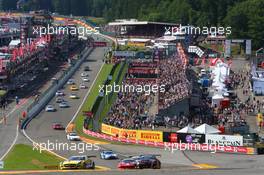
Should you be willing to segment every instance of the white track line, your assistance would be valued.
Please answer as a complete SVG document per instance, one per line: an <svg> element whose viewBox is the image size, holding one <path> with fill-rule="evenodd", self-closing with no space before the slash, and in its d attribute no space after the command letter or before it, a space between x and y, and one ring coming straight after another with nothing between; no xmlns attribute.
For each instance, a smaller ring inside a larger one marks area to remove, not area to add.
<svg viewBox="0 0 264 175"><path fill-rule="evenodd" d="M56 156L61 158L62 159L66 160L66 158L62 156L61 156L58 154L49 150L44 147L43 147L39 144L32 140L27 134L24 129L22 131L25 137L31 142L32 142L32 144L37 146L41 148L43 150L47 151L52 154Z"/></svg>
<svg viewBox="0 0 264 175"><path fill-rule="evenodd" d="M65 127L65 132L67 132L67 130L71 123L73 123L73 122L77 116L82 107L87 99L88 96L90 92L93 87L95 82L96 82L97 78L100 73L102 69L105 64L104 62L102 65L103 66L101 66L99 71L98 71L96 76L91 85L84 98L81 104L74 115L70 122L68 124L66 128Z"/></svg>
<svg viewBox="0 0 264 175"><path fill-rule="evenodd" d="M15 144L17 140L18 136L19 125L17 125L16 131L16 135L14 140L13 140L12 144L2 157L0 159L1 162L11 150Z"/></svg>

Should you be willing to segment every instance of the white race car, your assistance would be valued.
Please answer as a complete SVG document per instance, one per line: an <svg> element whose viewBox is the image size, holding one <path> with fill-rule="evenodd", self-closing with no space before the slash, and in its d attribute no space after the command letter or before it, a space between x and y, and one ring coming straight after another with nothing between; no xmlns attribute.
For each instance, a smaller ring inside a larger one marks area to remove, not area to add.
<svg viewBox="0 0 264 175"><path fill-rule="evenodd" d="M83 77L82 80L84 82L89 82L89 79L87 77Z"/></svg>
<svg viewBox="0 0 264 175"><path fill-rule="evenodd" d="M69 95L69 98L73 99L77 99L80 98L76 95L78 94L72 93Z"/></svg>
<svg viewBox="0 0 264 175"><path fill-rule="evenodd" d="M58 90L56 93L56 96L64 96L64 92L62 90Z"/></svg>
<svg viewBox="0 0 264 175"><path fill-rule="evenodd" d="M80 141L80 137L74 132L69 133L67 135L67 139L70 141Z"/></svg>
<svg viewBox="0 0 264 175"><path fill-rule="evenodd" d="M83 72L82 74L81 72L81 77L87 77L88 75L88 73L87 72Z"/></svg>
<svg viewBox="0 0 264 175"><path fill-rule="evenodd" d="M45 109L46 112L55 112L57 110L51 105L47 105Z"/></svg>
<svg viewBox="0 0 264 175"><path fill-rule="evenodd" d="M85 84L81 83L83 84L80 84L79 88L81 89L85 89L88 88Z"/></svg>

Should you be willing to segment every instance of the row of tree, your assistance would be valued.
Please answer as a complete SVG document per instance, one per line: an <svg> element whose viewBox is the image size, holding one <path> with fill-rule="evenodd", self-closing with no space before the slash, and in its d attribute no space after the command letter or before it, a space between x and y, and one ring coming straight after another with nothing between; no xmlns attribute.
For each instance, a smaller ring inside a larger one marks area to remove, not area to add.
<svg viewBox="0 0 264 175"><path fill-rule="evenodd" d="M262 47L264 43L263 37L264 39L264 0L149 0L145 1L139 0L19 0L22 5L22 10L26 11L44 9L61 14L69 15L70 14L81 16L88 16L103 17L108 21L120 18L136 18L142 20L158 21L180 23L183 25L190 24L197 26L217 26L232 27L232 33L231 37L236 38L252 38L253 40L254 47ZM2 10L16 10L16 4L18 0L0 0L1 4Z"/></svg>

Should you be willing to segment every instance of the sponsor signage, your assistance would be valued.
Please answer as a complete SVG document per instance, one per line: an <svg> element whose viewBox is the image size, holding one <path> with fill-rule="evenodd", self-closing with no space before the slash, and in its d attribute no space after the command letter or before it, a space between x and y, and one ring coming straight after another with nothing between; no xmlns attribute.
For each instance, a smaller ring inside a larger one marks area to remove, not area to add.
<svg viewBox="0 0 264 175"><path fill-rule="evenodd" d="M139 62L132 62L131 65L133 67L157 67L157 63L149 62L141 62L143 63Z"/></svg>
<svg viewBox="0 0 264 175"><path fill-rule="evenodd" d="M128 71L129 74L158 74L158 70L153 68L129 68Z"/></svg>
<svg viewBox="0 0 264 175"><path fill-rule="evenodd" d="M205 139L206 144L214 145L227 146L243 146L243 136L227 135L218 135L210 134L206 134Z"/></svg>
<svg viewBox="0 0 264 175"><path fill-rule="evenodd" d="M111 125L102 124L101 127L101 132L112 136L124 139L139 140L143 141L147 141L162 142L163 138L163 132L159 131L140 130L136 130L124 129L116 127L110 126Z"/></svg>
<svg viewBox="0 0 264 175"><path fill-rule="evenodd" d="M93 42L93 46L96 47L106 47L107 45L107 43L105 42Z"/></svg>
<svg viewBox="0 0 264 175"><path fill-rule="evenodd" d="M141 47L145 47L146 44L143 42L133 42L129 41L127 44L128 46Z"/></svg>
<svg viewBox="0 0 264 175"><path fill-rule="evenodd" d="M163 135L163 140L164 142L179 143L198 143L200 144L205 143L205 135L203 134L198 134L184 133L168 132L164 132Z"/></svg>
<svg viewBox="0 0 264 175"><path fill-rule="evenodd" d="M159 131L155 131L141 130L137 130L137 140L153 141L160 142L163 140L163 132Z"/></svg>
<svg viewBox="0 0 264 175"><path fill-rule="evenodd" d="M135 57L136 53L135 51L113 51L113 55L116 57Z"/></svg>
<svg viewBox="0 0 264 175"><path fill-rule="evenodd" d="M255 152L254 148L250 147L225 146L215 145L200 144L194 143L183 143L177 148L181 148L183 150L202 151L210 151L231 153L250 154L255 154ZM164 142L138 140L127 138L119 138L110 136L105 134L101 134L85 129L83 129L84 133L91 136L111 141L127 143L139 144L141 145L159 147L165 147L167 148L174 145L180 143L172 143ZM177 139L177 133L168 132L164 132L163 134L163 138L170 135L167 134L171 134L171 139ZM136 132L138 130L132 130ZM152 131L155 132L157 131Z"/></svg>
<svg viewBox="0 0 264 175"><path fill-rule="evenodd" d="M244 40L240 39L234 39L233 38L232 43L244 43Z"/></svg>
<svg viewBox="0 0 264 175"><path fill-rule="evenodd" d="M203 134L199 134L183 133L176 133L178 134L178 138L179 142L186 143L200 143L200 144L205 142L205 135Z"/></svg>

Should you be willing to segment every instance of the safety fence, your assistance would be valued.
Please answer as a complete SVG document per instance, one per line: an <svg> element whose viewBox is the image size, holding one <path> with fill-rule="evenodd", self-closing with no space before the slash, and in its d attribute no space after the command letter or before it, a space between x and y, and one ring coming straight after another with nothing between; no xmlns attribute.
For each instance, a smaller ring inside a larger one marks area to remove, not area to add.
<svg viewBox="0 0 264 175"><path fill-rule="evenodd" d="M57 83L53 83L39 98L39 100L31 104L27 110L27 118L23 119L22 123L21 124L21 129L26 129L27 126L32 119L39 114L48 103L54 96L57 90L61 89L68 80L78 69L82 63L83 63L86 58L93 50L93 48L86 48L78 55L79 59L67 70L64 73L57 81Z"/></svg>

